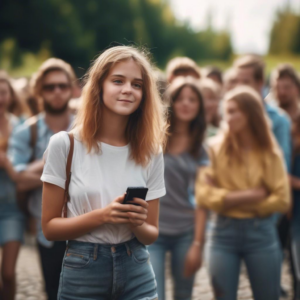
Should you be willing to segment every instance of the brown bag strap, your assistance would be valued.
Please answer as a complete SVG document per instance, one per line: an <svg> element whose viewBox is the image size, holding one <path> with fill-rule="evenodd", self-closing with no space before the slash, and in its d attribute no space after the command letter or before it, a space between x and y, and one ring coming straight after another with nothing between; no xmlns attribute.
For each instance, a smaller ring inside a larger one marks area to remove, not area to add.
<svg viewBox="0 0 300 300"><path fill-rule="evenodd" d="M69 186L71 178L71 168L73 155L74 147L74 137L73 133L68 133L68 134L70 141L70 147L66 165L66 174L65 191L64 198L63 217L66 218L67 218L67 204L69 200L70 202L69 190Z"/></svg>

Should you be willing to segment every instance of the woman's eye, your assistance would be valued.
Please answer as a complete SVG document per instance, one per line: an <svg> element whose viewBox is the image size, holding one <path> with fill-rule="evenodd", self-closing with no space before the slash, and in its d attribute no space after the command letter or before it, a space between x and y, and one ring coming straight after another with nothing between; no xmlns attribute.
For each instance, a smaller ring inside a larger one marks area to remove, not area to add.
<svg viewBox="0 0 300 300"><path fill-rule="evenodd" d="M119 84L123 83L122 82L121 80L115 80L112 82Z"/></svg>
<svg viewBox="0 0 300 300"><path fill-rule="evenodd" d="M140 89L142 87L141 84L136 84L138 83L132 85L135 86L133 87Z"/></svg>

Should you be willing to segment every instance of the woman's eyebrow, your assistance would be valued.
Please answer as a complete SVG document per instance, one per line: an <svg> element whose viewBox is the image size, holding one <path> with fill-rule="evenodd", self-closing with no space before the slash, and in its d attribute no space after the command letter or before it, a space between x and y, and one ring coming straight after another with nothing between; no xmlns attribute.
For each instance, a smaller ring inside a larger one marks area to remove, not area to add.
<svg viewBox="0 0 300 300"><path fill-rule="evenodd" d="M123 75L119 74L113 74L110 76L114 77L127 78ZM143 79L141 78L134 78L134 80L143 82Z"/></svg>

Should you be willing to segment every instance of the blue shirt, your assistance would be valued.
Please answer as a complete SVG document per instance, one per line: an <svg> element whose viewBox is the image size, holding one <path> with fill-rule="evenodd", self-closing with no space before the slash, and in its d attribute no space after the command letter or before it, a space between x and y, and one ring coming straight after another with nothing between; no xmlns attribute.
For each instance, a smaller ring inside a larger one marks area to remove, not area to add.
<svg viewBox="0 0 300 300"><path fill-rule="evenodd" d="M16 171L19 172L24 171L27 167L32 156L33 150L30 146L31 133L30 126L30 122L27 121L16 129L12 135L10 139L9 146L9 150L12 163ZM32 191L30 196L29 205L29 210L32 215L36 218L37 224L37 238L40 244L46 247L51 247L54 243L49 241L44 237L41 226L41 220L42 190L42 186ZM37 116L37 137L35 146L34 151L34 160L41 160L45 151L47 148L49 141L51 137L54 133L48 126L45 121L45 115L46 114L42 113ZM73 121L73 116L72 116L69 125L69 129Z"/></svg>
<svg viewBox="0 0 300 300"><path fill-rule="evenodd" d="M277 141L281 149L282 149L286 165L288 172L290 172L291 166L291 144L292 146L291 137L291 124L290 120L288 116L284 111L279 108L269 104L265 103L265 108L268 115L271 120L272 124L272 130Z"/></svg>
<svg viewBox="0 0 300 300"><path fill-rule="evenodd" d="M16 187L14 182L10 178L7 173L5 169L0 168L0 218L13 218L24 219L23 215L19 209L17 204L16 197ZM12 129L12 135L18 126L20 122L18 118L11 114L9 116L9 122ZM10 156L9 150L7 155Z"/></svg>

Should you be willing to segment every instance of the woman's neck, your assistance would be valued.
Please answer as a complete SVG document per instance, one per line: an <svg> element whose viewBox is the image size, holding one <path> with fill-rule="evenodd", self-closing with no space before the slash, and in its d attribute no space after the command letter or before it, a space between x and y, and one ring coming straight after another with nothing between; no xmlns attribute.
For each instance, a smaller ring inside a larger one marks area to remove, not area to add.
<svg viewBox="0 0 300 300"><path fill-rule="evenodd" d="M9 114L5 112L1 114L0 115L0 127L2 124L6 124L9 118L8 115Z"/></svg>
<svg viewBox="0 0 300 300"><path fill-rule="evenodd" d="M45 116L45 122L51 130L55 133L68 129L70 122L70 112L67 110L66 112L60 115L53 115L46 113Z"/></svg>
<svg viewBox="0 0 300 300"><path fill-rule="evenodd" d="M128 142L126 136L126 129L129 118L129 116L125 116L119 115L115 113L104 107L102 113L100 130L98 134L98 140L105 143L115 146L123 146L127 144Z"/></svg>
<svg viewBox="0 0 300 300"><path fill-rule="evenodd" d="M176 135L187 135L189 134L189 130L190 122L187 122L179 120L175 120L174 125L173 134Z"/></svg>
<svg viewBox="0 0 300 300"><path fill-rule="evenodd" d="M245 129L240 133L239 133L236 135L239 146L240 144L241 149L245 150L249 150L253 149L255 143L253 135L249 129Z"/></svg>

